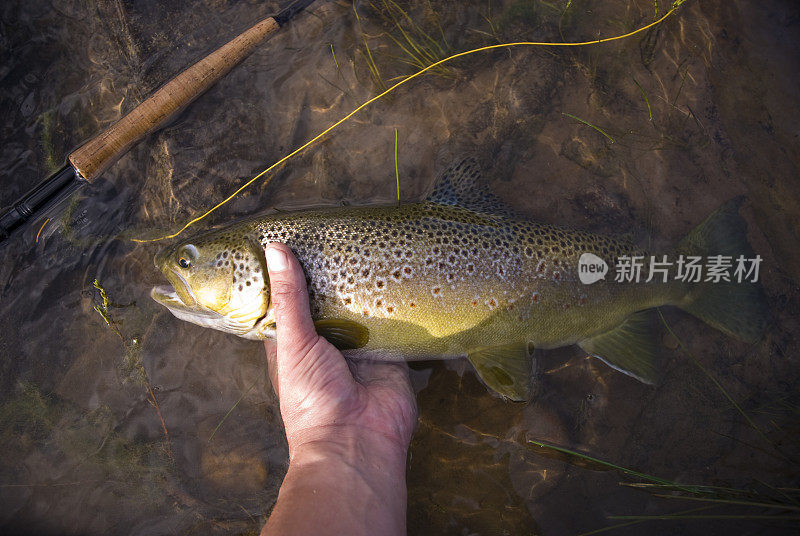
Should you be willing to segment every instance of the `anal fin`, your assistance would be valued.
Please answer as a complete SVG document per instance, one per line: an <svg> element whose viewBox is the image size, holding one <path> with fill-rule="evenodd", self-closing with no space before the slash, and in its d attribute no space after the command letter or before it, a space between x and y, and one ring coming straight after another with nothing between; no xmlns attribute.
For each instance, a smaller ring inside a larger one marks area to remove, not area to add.
<svg viewBox="0 0 800 536"><path fill-rule="evenodd" d="M613 368L636 378L645 383L654 384L657 378L657 348L652 333L649 314L645 311L631 315L619 326L609 331L578 343L587 352L600 359Z"/></svg>
<svg viewBox="0 0 800 536"><path fill-rule="evenodd" d="M485 384L491 389L504 397L514 401L528 401L531 394L532 359L526 343L517 343L508 345L479 348L468 352L467 356L470 361Z"/></svg>

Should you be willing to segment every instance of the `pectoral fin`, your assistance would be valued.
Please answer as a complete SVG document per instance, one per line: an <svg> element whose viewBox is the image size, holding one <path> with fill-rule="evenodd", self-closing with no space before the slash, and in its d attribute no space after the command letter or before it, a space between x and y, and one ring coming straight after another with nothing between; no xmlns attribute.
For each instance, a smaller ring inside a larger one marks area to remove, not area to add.
<svg viewBox="0 0 800 536"><path fill-rule="evenodd" d="M657 380L657 348L653 338L648 314L644 311L630 316L615 329L589 339L579 342L579 346L589 353L605 362L610 366L620 371L636 378L645 383L652 384Z"/></svg>
<svg viewBox="0 0 800 536"><path fill-rule="evenodd" d="M470 351L467 356L480 377L487 386L504 397L514 401L525 401L529 400L531 393L532 358L525 343L481 348Z"/></svg>
<svg viewBox="0 0 800 536"><path fill-rule="evenodd" d="M369 331L365 326L349 320L339 319L326 319L317 321L314 324L317 333L325 338L339 350L347 350L360 348L366 345L369 339Z"/></svg>

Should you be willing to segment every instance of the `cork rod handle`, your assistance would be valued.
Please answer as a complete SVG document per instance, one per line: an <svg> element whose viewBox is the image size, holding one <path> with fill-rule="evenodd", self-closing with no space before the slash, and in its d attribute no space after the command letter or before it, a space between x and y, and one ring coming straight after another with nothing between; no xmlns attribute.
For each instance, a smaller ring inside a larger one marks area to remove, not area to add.
<svg viewBox="0 0 800 536"><path fill-rule="evenodd" d="M91 182L129 150L141 138L155 130L204 92L252 52L254 48L281 27L273 16L263 20L190 67L171 80L117 122L84 144L69 155L68 159L76 171L85 179Z"/></svg>

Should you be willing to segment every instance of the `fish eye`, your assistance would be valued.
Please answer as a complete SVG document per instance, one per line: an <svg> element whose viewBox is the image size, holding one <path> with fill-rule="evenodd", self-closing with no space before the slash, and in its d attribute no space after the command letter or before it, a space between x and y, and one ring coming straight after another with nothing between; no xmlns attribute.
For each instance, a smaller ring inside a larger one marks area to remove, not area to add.
<svg viewBox="0 0 800 536"><path fill-rule="evenodd" d="M193 262L198 258L198 252L196 247L192 244L188 244L179 249L177 256L177 263L181 268L186 269L191 267Z"/></svg>

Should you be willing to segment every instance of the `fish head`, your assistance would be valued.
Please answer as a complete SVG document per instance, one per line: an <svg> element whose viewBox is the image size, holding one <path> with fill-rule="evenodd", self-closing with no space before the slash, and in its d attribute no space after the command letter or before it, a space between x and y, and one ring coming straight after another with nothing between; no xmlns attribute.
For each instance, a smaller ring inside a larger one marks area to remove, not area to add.
<svg viewBox="0 0 800 536"><path fill-rule="evenodd" d="M152 298L169 309L176 317L205 327L209 327L252 339L261 339L275 337L269 297L269 286L263 249L256 240L248 235L222 231L208 234L160 251L154 258L155 266L165 275L171 285L154 287L151 292Z"/></svg>

